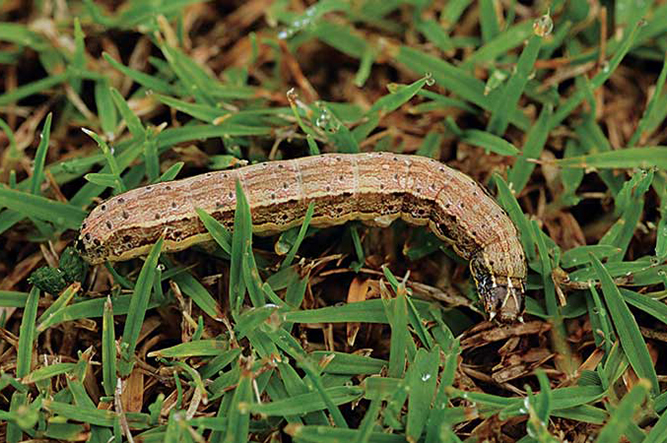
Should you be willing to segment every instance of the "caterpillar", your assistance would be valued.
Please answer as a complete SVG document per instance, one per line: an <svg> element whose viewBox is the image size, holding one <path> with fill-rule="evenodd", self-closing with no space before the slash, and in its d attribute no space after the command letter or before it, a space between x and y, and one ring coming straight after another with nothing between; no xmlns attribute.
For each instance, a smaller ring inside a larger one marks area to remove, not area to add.
<svg viewBox="0 0 667 443"><path fill-rule="evenodd" d="M520 320L524 307L524 287L526 276L526 260L516 228L508 216L489 194L472 178L433 159L419 156L375 152L355 154L326 154L289 160L265 162L226 171L210 172L184 179L145 186L114 196L93 209L82 225L77 243L82 257L92 264L125 260L147 254L153 244L164 234L163 252L177 251L212 239L194 210L201 207L228 229L232 229L236 202L235 183L239 181L250 206L254 234L272 235L301 224L310 202L315 206L311 226L326 227L342 224L350 220L360 220L369 225L386 227L399 217L411 225L426 226L439 238L451 244L456 253L468 260L478 293L490 317L505 322Z"/></svg>

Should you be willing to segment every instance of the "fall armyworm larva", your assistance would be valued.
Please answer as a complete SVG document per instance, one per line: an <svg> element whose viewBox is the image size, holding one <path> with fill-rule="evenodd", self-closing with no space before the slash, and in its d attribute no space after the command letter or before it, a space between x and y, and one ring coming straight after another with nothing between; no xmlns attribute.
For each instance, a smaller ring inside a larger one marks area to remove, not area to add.
<svg viewBox="0 0 667 443"><path fill-rule="evenodd" d="M163 252L176 251L211 239L194 208L204 209L231 231L236 203L235 182L239 179L250 206L254 233L261 235L275 234L300 224L310 203L314 202L313 226L324 227L338 225L350 220L359 220L375 226L387 226L398 217L411 224L428 226L435 235L451 244L458 254L468 260L479 293L490 316L505 322L519 320L524 306L525 256L515 227L505 212L471 177L429 158L380 152L356 154L327 154L290 160L268 162L226 171L212 172L180 180L141 187L113 197L96 207L82 224L78 245L83 257L93 265L108 261L120 261L146 254L164 232L165 237Z"/></svg>

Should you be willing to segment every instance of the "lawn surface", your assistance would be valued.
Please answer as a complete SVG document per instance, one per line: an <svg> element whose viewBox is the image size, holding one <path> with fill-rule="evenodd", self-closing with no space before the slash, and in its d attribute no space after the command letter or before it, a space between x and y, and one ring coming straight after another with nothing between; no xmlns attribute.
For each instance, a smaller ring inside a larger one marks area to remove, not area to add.
<svg viewBox="0 0 667 443"><path fill-rule="evenodd" d="M667 442L667 111L667 2L646 0L570 1L465 0L245 1L142 0L106 1L0 0L0 441L46 440L216 442L584 441L589 434L601 442ZM91 267L82 263L70 247L86 214L104 199L140 186L258 162L334 152L389 151L433 157L461 170L487 187L516 224L529 262L526 322L503 326L486 321L465 261L426 230L397 222L385 230L353 222L329 229L299 226L276 237L252 237L248 204L238 198L233 235L204 213L200 215L217 242L172 254L161 254L159 241L146 258Z"/></svg>

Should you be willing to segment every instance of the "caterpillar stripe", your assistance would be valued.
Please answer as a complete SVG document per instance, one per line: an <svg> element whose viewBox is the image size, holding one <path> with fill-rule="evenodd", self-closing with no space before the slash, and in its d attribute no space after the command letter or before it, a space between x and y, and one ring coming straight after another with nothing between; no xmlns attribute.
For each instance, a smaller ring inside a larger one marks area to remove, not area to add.
<svg viewBox="0 0 667 443"><path fill-rule="evenodd" d="M387 226L398 217L413 225L428 226L437 237L449 243L459 255L470 261L471 272L486 310L491 316L505 322L519 320L524 306L525 256L515 227L507 215L486 191L470 177L433 159L417 156L382 153L326 154L290 160L266 162L227 171L212 172L180 180L141 187L113 197L94 208L82 225L78 243L83 257L92 264L125 260L146 254L161 235L165 235L163 251L177 251L211 239L196 213L195 207L207 211L227 228L232 229L236 202L235 183L238 178L250 206L254 234L271 235L301 224L310 203L314 204L313 226L328 227L354 220L377 226Z"/></svg>

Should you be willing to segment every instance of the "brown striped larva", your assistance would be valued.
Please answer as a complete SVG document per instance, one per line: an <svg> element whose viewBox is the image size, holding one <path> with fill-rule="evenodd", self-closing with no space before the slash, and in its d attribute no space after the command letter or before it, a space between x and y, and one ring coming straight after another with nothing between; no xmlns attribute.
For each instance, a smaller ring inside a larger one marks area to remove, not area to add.
<svg viewBox="0 0 667 443"><path fill-rule="evenodd" d="M229 229L233 226L235 203L235 181L239 179L251 209L254 234L265 235L278 233L300 224L310 203L314 203L313 226L325 227L344 223L349 220L361 220L368 224L386 226L399 217L411 224L428 226L438 237L450 243L458 254L467 259L479 293L489 314L505 322L519 319L523 310L526 269L525 256L515 227L505 212L472 178L435 160L423 157L385 153L364 153L360 154L327 154L290 160L262 163L227 171L212 172L180 180L141 187L111 198L94 209L82 225L79 242L83 257L92 264L125 260L145 254L161 235L165 235L163 252L176 251L211 239L194 210L201 207Z"/></svg>

